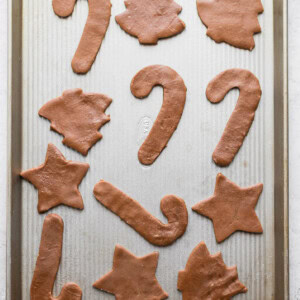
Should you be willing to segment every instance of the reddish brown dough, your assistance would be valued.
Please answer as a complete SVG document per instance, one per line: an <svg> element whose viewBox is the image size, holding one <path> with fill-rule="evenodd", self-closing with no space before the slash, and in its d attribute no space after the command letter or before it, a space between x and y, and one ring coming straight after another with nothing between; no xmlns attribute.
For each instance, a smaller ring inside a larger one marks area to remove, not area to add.
<svg viewBox="0 0 300 300"><path fill-rule="evenodd" d="M94 195L99 202L118 216L152 244L160 246L167 246L183 235L186 229L188 221L188 215L185 203L182 199L174 195L168 195L163 198L160 205L161 210L168 220L168 224L165 224L153 216L136 201L125 194L109 183L103 180L102 180L96 184L94 188Z"/></svg>
<svg viewBox="0 0 300 300"><path fill-rule="evenodd" d="M167 144L173 133L176 129L183 113L186 97L186 87L183 80L178 74L178 73L169 67L160 65L153 65L144 68L135 75L131 83L131 91L134 96L138 98L143 98L148 96L154 86L159 85L163 86L163 103L160 111L149 134L139 150L138 157L140 162L145 165L150 165L155 161Z"/></svg>
<svg viewBox="0 0 300 300"><path fill-rule="evenodd" d="M67 161L60 151L51 143L48 146L45 162L41 165L35 168L25 171L20 174L23 178L32 183L38 190L38 212L41 213L45 212L52 208L62 204L79 209L84 209L83 201L80 193L78 187L89 168L89 164L71 161Z"/></svg>
<svg viewBox="0 0 300 300"><path fill-rule="evenodd" d="M262 233L263 230L259 220L255 212L255 207L262 192L263 188L263 184L260 183L250 187L242 188L229 180L222 174L220 173L217 175L214 195L205 200L201 201L192 207L194 211L211 219L213 222L216 239L219 243L223 241L233 233L236 231L244 231L254 233Z"/></svg>
<svg viewBox="0 0 300 300"><path fill-rule="evenodd" d="M82 292L79 286L74 283L68 283L64 285L60 294L57 298L52 295L54 283L59 266L62 252L63 234L64 226L62 218L55 214L49 214L44 221L39 251L30 290L31 300L81 300L82 296Z"/></svg>
<svg viewBox="0 0 300 300"><path fill-rule="evenodd" d="M72 61L72 68L75 73L83 74L87 73L90 69L96 57L106 33L109 24L111 13L111 4L109 0L88 0L89 12L85 27L79 44L75 54ZM76 0L53 0L53 7L54 11L58 16L63 17L67 17L72 14Z"/></svg>
<svg viewBox="0 0 300 300"><path fill-rule="evenodd" d="M177 3L172 0L127 0L124 2L127 9L126 11L116 16L116 21L122 29L131 35L137 37L141 44L157 44L158 39L170 37L175 35L183 31L185 27L184 23L178 16L182 9Z"/></svg>
<svg viewBox="0 0 300 300"><path fill-rule="evenodd" d="M94 283L93 287L115 295L116 300L159 300L166 299L169 295L161 288L155 276L159 255L157 251L142 257L137 257L118 244L115 248L113 263L113 269Z"/></svg>
<svg viewBox="0 0 300 300"><path fill-rule="evenodd" d="M178 280L177 287L182 293L182 299L185 300L197 299L202 300L229 300L234 296L240 293L247 293L247 288L239 281L236 266L228 267L224 263L221 252L211 256L204 242L201 242L192 252L190 255L186 265L185 270L180 271L178 275Z"/></svg>
<svg viewBox="0 0 300 300"><path fill-rule="evenodd" d="M87 156L88 150L103 136L98 131L103 125L110 121L110 115L105 115L105 111L112 101L112 99L102 94L90 93L86 94L80 89L72 89L63 92L62 96L51 100L44 104L39 111L39 115L51 121L51 129L63 135L64 137L62 143L76 150L82 154Z"/></svg>
<svg viewBox="0 0 300 300"><path fill-rule="evenodd" d="M213 153L213 159L218 166L228 166L233 160L242 145L245 138L251 126L254 119L256 110L260 101L261 95L262 93L258 79L250 71L242 69L230 69L222 72L209 82L206 91L206 95L208 100L213 103L217 103L223 100L227 93L234 88L238 88L240 92L236 106L227 123L221 138Z"/></svg>
<svg viewBox="0 0 300 300"><path fill-rule="evenodd" d="M224 42L241 49L252 50L255 46L253 35L262 31L258 21L258 14L263 13L263 7L260 0L254 0L250 1L246 0L197 0L197 7L199 16L204 24L207 28L207 35L218 43Z"/></svg>

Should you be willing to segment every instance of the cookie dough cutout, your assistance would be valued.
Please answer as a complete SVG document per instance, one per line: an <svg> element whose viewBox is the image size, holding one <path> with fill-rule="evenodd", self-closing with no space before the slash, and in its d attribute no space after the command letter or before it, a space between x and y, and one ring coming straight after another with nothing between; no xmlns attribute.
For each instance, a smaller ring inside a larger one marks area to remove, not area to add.
<svg viewBox="0 0 300 300"><path fill-rule="evenodd" d="M90 69L96 57L106 33L109 24L111 13L111 4L109 0L88 0L89 10L88 16L82 36L75 54L72 61L72 68L74 72L79 74L83 74L87 73ZM71 15L73 11L75 4L76 0L53 0L53 9L56 14L60 17L67 17Z"/></svg>
<svg viewBox="0 0 300 300"><path fill-rule="evenodd" d="M118 244L115 248L113 263L113 267L111 271L102 277L93 284L93 287L115 295L116 299L125 300L162 300L167 298L168 294L162 289L155 276L158 260L159 252L154 252L142 257L137 257Z"/></svg>
<svg viewBox="0 0 300 300"><path fill-rule="evenodd" d="M179 272L177 287L182 293L182 299L185 300L195 299L208 300L216 299L221 300L228 300L232 297L240 293L247 293L247 288L238 280L237 266L227 267L224 262L220 252L214 255L210 254L204 242L201 242L192 252L189 257L185 269Z"/></svg>
<svg viewBox="0 0 300 300"><path fill-rule="evenodd" d="M185 29L185 24L178 16L182 9L177 3L172 0L153 0L149 1L145 0L127 0L124 2L127 9L126 11L120 14L115 17L116 21L124 31L138 38L140 44L157 44L158 39L171 37L180 33Z"/></svg>
<svg viewBox="0 0 300 300"><path fill-rule="evenodd" d="M141 163L145 165L151 165L157 158L166 146L177 127L182 115L185 104L187 90L183 80L178 73L169 67L161 65L152 65L144 68L135 75L131 83L131 91L134 96L141 99L149 95L154 86L159 85L163 87L163 104L150 132L138 152L138 158Z"/></svg>
<svg viewBox="0 0 300 300"><path fill-rule="evenodd" d="M38 190L38 212L42 213L61 204L82 210L84 207L83 200L79 191L78 187L89 168L89 164L79 162L67 161L63 155L51 142L48 146L45 162L41 165L35 168L24 171L20 174L22 177L34 185Z"/></svg>
<svg viewBox="0 0 300 300"><path fill-rule="evenodd" d="M186 229L188 222L188 212L184 201L180 198L174 195L168 195L163 198L160 205L161 210L168 220L168 224L165 224L153 216L136 201L125 194L109 183L103 180L102 180L94 186L94 196L100 203L117 215L125 222L141 235L149 242L158 246L166 246L172 244L177 239L183 235Z"/></svg>
<svg viewBox="0 0 300 300"><path fill-rule="evenodd" d="M229 91L234 88L238 88L240 93L236 106L227 123L221 138L212 155L213 159L218 166L228 166L233 160L242 145L245 138L254 120L256 110L260 101L262 91L258 80L254 74L247 70L241 69L230 69L222 72L209 82L206 91L206 95L208 100L213 103L217 103L221 102Z"/></svg>
<svg viewBox="0 0 300 300"><path fill-rule="evenodd" d="M260 183L250 187L242 188L232 182L222 174L220 173L217 175L214 195L205 200L201 201L192 207L193 210L198 213L209 218L213 221L214 230L217 242L219 243L223 241L236 231L243 231L253 233L262 233L263 231L261 224L255 212L255 208L263 189L263 184Z"/></svg>
<svg viewBox="0 0 300 300"><path fill-rule="evenodd" d="M264 9L260 0L254 0L250 1L246 0L197 0L197 6L198 14L204 24L207 28L207 35L218 43L224 42L238 48L249 50L252 50L255 46L255 42L253 36L256 33L261 33L261 28L258 19L258 14L262 13Z"/></svg>
<svg viewBox="0 0 300 300"><path fill-rule="evenodd" d="M82 292L79 286L74 283L68 283L64 285L60 294L58 297L54 297L52 293L55 280L58 270L62 253L63 234L64 226L63 221L61 217L55 214L48 214L44 221L38 257L37 258L36 264L30 290L31 300L82 300Z"/></svg>
<svg viewBox="0 0 300 300"><path fill-rule="evenodd" d="M110 121L110 116L105 114L105 111L112 101L112 99L103 94L89 93L85 93L80 89L72 89L63 92L62 96L51 100L44 104L39 111L39 115L51 121L51 129L63 135L64 137L62 143L84 155L87 155L89 149L98 141L102 138L102 134L97 131L105 124Z"/></svg>

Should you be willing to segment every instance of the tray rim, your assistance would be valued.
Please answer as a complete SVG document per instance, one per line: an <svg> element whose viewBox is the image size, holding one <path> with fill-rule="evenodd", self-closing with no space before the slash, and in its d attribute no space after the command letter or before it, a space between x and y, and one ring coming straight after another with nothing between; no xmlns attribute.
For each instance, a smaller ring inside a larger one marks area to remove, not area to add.
<svg viewBox="0 0 300 300"><path fill-rule="evenodd" d="M21 269L17 266L21 265L21 242L22 238L21 231L21 209L15 209L15 206L20 208L21 188L21 182L19 175L21 164L22 142L22 35L22 0L9 0L8 5L8 94L7 129L8 133L7 142L7 198L6 221L7 225L6 244L6 300L22 300L22 293L20 288L21 276ZM274 11L273 13L274 19L274 118L274 194L275 242L275 286L273 298L277 300L289 299L289 223L288 166L288 79L287 22L288 0L273 0ZM17 106L21 109L13 109Z"/></svg>

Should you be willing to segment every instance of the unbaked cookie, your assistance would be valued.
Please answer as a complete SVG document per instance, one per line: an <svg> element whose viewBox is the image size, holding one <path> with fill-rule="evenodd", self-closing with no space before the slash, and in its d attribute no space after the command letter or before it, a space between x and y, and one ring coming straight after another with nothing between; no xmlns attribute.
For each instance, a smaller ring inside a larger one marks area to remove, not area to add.
<svg viewBox="0 0 300 300"><path fill-rule="evenodd" d="M80 89L71 89L63 92L62 96L60 96L47 102L39 111L39 115L51 121L51 129L63 135L64 136L63 143L69 147L74 149L84 155L87 155L90 148L98 141L102 138L102 134L97 131L105 124L110 121L110 116L105 114L105 111L112 101L112 99L105 95L94 93L85 93Z"/></svg>

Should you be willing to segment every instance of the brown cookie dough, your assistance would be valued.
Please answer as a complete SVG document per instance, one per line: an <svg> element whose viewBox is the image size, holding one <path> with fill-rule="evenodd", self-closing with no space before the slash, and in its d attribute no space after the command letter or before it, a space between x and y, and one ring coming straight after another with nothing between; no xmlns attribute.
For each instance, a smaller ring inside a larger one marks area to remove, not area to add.
<svg viewBox="0 0 300 300"><path fill-rule="evenodd" d="M137 37L141 44L157 44L158 39L170 37L181 33L185 27L184 23L178 16L182 9L177 3L172 0L127 0L124 2L127 9L126 11L120 14L115 17L116 21L122 29L131 35Z"/></svg>
<svg viewBox="0 0 300 300"><path fill-rule="evenodd" d="M233 233L236 231L244 231L254 233L262 233L263 230L259 220L255 212L255 207L262 192L263 188L263 184L260 183L246 188L241 188L226 178L223 174L220 173L217 175L214 195L205 200L201 201L192 207L194 211L211 219L213 222L216 239L219 243L223 241Z"/></svg>
<svg viewBox="0 0 300 300"><path fill-rule="evenodd" d="M41 165L35 168L20 173L22 177L33 184L38 190L38 212L41 213L45 212L52 208L62 204L68 206L79 209L83 209L84 207L82 198L80 193L78 187L89 168L89 164L71 161L67 161L60 151L51 143L48 146L45 162Z"/></svg>
<svg viewBox="0 0 300 300"><path fill-rule="evenodd" d="M86 94L80 89L72 89L63 92L62 96L51 100L44 104L39 111L39 115L51 121L51 129L63 135L64 137L62 143L76 150L82 154L87 155L88 151L102 136L98 131L104 124L110 121L110 117L104 113L107 108L111 103L112 99L102 94L90 93Z"/></svg>
<svg viewBox="0 0 300 300"><path fill-rule="evenodd" d="M75 54L72 61L72 68L75 73L83 74L87 73L90 69L96 57L106 33L109 24L111 13L111 4L109 0L88 0L89 12L85 27L79 44ZM53 0L53 7L54 11L58 16L62 17L66 17L72 14L75 4L76 0Z"/></svg>
<svg viewBox="0 0 300 300"><path fill-rule="evenodd" d="M159 300L166 299L168 295L161 287L158 282L155 275L159 255L157 251L142 257L137 257L118 244L115 248L113 263L113 269L94 283L93 287L115 295L115 298L119 300Z"/></svg>
<svg viewBox="0 0 300 300"><path fill-rule="evenodd" d="M180 271L178 275L178 280L177 287L182 293L182 299L185 300L197 299L202 300L228 300L232 297L240 293L247 293L247 288L239 281L236 266L228 267L224 263L221 252L211 256L204 242L201 242L192 252L190 255L186 265L185 270Z"/></svg>
<svg viewBox="0 0 300 300"><path fill-rule="evenodd" d="M135 75L131 83L131 91L134 96L138 98L143 98L148 96L154 86L159 85L163 87L163 103L160 111L149 134L139 150L138 157L140 162L145 165L150 165L155 161L167 144L173 133L176 129L183 113L186 97L186 87L182 79L177 72L169 67L161 65L153 65L144 68Z"/></svg>
<svg viewBox="0 0 300 300"><path fill-rule="evenodd" d="M62 218L55 214L48 214L44 221L38 257L37 258L36 265L31 285L30 294L31 300L81 300L82 296L82 292L79 286L74 283L68 283L64 285L60 294L57 298L52 295L54 283L59 266L62 252L63 234L64 226Z"/></svg>
<svg viewBox="0 0 300 300"><path fill-rule="evenodd" d="M199 16L204 24L207 28L207 35L218 43L224 42L241 49L252 50L255 46L253 35L262 31L258 21L258 14L263 13L263 7L260 0L254 0L250 1L246 0L197 0L197 8Z"/></svg>
<svg viewBox="0 0 300 300"><path fill-rule="evenodd" d="M234 88L238 88L240 92L238 100L234 110L231 115L229 120L227 123L221 138L213 153L213 159L218 166L228 166L233 160L242 145L245 138L251 126L254 119L256 110L260 101L261 95L262 93L258 79L256 78L254 74L247 70L241 69L230 69L222 72L209 82L206 91L206 95L208 100L213 103L217 103L223 100L227 93Z"/></svg>
<svg viewBox="0 0 300 300"><path fill-rule="evenodd" d="M102 180L96 184L94 188L94 195L97 200L107 208L117 215L147 240L154 245L163 246L169 245L184 234L188 221L188 215L185 203L182 199L174 195L166 195L161 201L161 210L168 220L168 224L164 224L159 220L153 216L136 201L125 194L109 183L103 180Z"/></svg>

